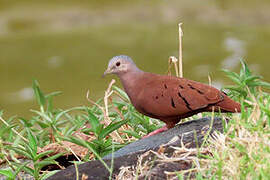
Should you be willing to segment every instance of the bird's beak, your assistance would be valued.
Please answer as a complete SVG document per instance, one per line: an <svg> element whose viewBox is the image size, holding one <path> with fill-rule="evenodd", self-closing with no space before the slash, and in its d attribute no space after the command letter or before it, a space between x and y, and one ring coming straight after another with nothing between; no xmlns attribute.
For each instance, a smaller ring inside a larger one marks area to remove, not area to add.
<svg viewBox="0 0 270 180"><path fill-rule="evenodd" d="M112 73L112 70L108 68L104 73L102 76L103 77L104 77L108 74Z"/></svg>

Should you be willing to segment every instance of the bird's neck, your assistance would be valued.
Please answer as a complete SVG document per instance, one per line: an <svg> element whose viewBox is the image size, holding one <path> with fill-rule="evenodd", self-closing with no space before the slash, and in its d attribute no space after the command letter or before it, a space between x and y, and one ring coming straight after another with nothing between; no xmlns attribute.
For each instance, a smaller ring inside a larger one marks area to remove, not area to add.
<svg viewBox="0 0 270 180"><path fill-rule="evenodd" d="M138 84L138 83L142 77L144 73L144 72L138 69L134 70L136 71L132 71L121 75L119 77L123 86L125 90L125 91L131 99L132 101L132 97L135 96L136 96L136 90L139 88L136 88Z"/></svg>

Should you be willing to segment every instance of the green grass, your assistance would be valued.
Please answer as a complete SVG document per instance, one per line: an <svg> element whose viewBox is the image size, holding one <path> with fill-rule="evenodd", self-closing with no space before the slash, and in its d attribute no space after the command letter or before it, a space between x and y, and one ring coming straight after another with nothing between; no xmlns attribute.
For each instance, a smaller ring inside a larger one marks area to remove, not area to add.
<svg viewBox="0 0 270 180"><path fill-rule="evenodd" d="M224 134L218 133L211 137L206 146L201 148L207 148L210 155L204 156L201 160L201 166L199 171L199 175L203 175L204 179L214 178L215 179L230 179L234 176L234 179L270 179L270 165L269 161L270 157L270 135L270 97L269 93L263 92L262 87L270 89L270 84L260 80L262 77L252 75L247 65L242 60L242 68L239 74L233 72L225 71L228 76L234 81L235 85L226 88L231 89L230 94L239 101L242 103L242 112L240 116L234 115L229 122L224 128Z"/></svg>
<svg viewBox="0 0 270 180"><path fill-rule="evenodd" d="M38 83L35 79L33 82L33 88L39 109L35 110L31 110L34 114L32 118L28 119L10 117L7 121L2 118L3 112L2 110L0 116L3 124L0 129L0 133L1 159L7 163L9 167L0 171L0 174L4 175L11 179L18 175L19 172L23 171L31 175L36 179L43 179L48 176L47 172L41 171L42 167L52 164L58 164L55 160L65 152L56 154L52 156L53 150L43 150L42 148L54 143L61 144L68 141L88 149L87 154L78 161L88 161L94 158L100 159L105 155L122 147L133 140L158 128L159 122L151 119L136 112L133 106L129 103L127 95L120 89L114 86L112 88L122 100L112 100L109 106L101 107L99 100L94 106L88 107L84 106L71 108L66 110L56 109L53 106L53 98L61 93L56 92L45 95L40 88ZM91 141L86 141L80 136L76 134L78 132L82 133L86 136L92 136ZM30 161L26 163L21 164L18 159L18 155L22 156ZM107 115L105 112L105 107L110 110ZM69 148L66 150L71 151L77 157L76 153ZM110 167L104 164L107 169L111 171ZM119 128L124 124L127 128ZM57 172L53 171L50 174ZM90 126L84 126L88 124Z"/></svg>
<svg viewBox="0 0 270 180"><path fill-rule="evenodd" d="M43 179L56 172L56 170L49 173L41 170L44 167L50 164L54 164L59 165L56 159L66 153L63 152L52 155L52 150L42 150L48 145L56 143L61 145L67 141L83 147L88 150L84 157L81 157L73 163L79 163L93 159L100 159L105 155L114 151L150 132L162 126L162 124L158 121L142 115L136 111L130 103L126 94L122 90L115 86L109 87L105 94L105 98L95 102L90 99L88 99L91 106L81 106L63 110L54 108L53 103L54 97L60 95L60 91L48 94L43 93L37 81L33 80L33 88L39 108L32 111L33 115L30 119L12 117L7 119L3 119L3 111L0 112L1 121L5 124L0 127L0 154L1 158L9 167L0 170L0 174L12 179L20 172L25 172L37 179ZM240 179L262 179L269 178L270 168L269 158L270 150L269 146L270 140L270 97L268 93L264 92L262 88L270 88L270 84L262 81L260 76L253 76L246 63L242 61L242 68L239 74L230 71L224 70L228 77L236 84L226 88L230 90L229 95L242 103L242 111L241 115L226 115L231 119L228 124L224 124L225 134L217 133L208 139L199 152L209 151L207 155L198 156L198 162L200 162L200 168L196 167L197 179L230 179L231 175ZM17 156L22 156L30 161L22 163ZM78 132L92 138L90 140L86 140L78 134ZM76 155L77 154L68 147L67 150ZM110 172L112 167L108 167L104 164ZM107 97L112 92L114 96Z"/></svg>

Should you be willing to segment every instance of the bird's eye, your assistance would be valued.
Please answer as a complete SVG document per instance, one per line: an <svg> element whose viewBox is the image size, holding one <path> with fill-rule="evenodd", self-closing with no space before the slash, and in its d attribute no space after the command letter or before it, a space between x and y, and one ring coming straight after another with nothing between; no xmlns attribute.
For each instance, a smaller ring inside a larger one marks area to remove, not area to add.
<svg viewBox="0 0 270 180"><path fill-rule="evenodd" d="M120 66L120 62L118 62L117 61L116 66Z"/></svg>

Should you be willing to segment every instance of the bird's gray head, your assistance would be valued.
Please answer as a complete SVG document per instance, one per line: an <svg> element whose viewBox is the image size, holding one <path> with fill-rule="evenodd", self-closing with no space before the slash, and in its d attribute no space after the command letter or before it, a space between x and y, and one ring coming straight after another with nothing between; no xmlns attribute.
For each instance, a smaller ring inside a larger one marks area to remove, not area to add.
<svg viewBox="0 0 270 180"><path fill-rule="evenodd" d="M120 55L112 58L109 62L107 70L105 71L103 76L105 76L107 74L116 74L118 75L123 74L127 72L132 71L139 70L136 66L132 59L128 56L124 55Z"/></svg>

